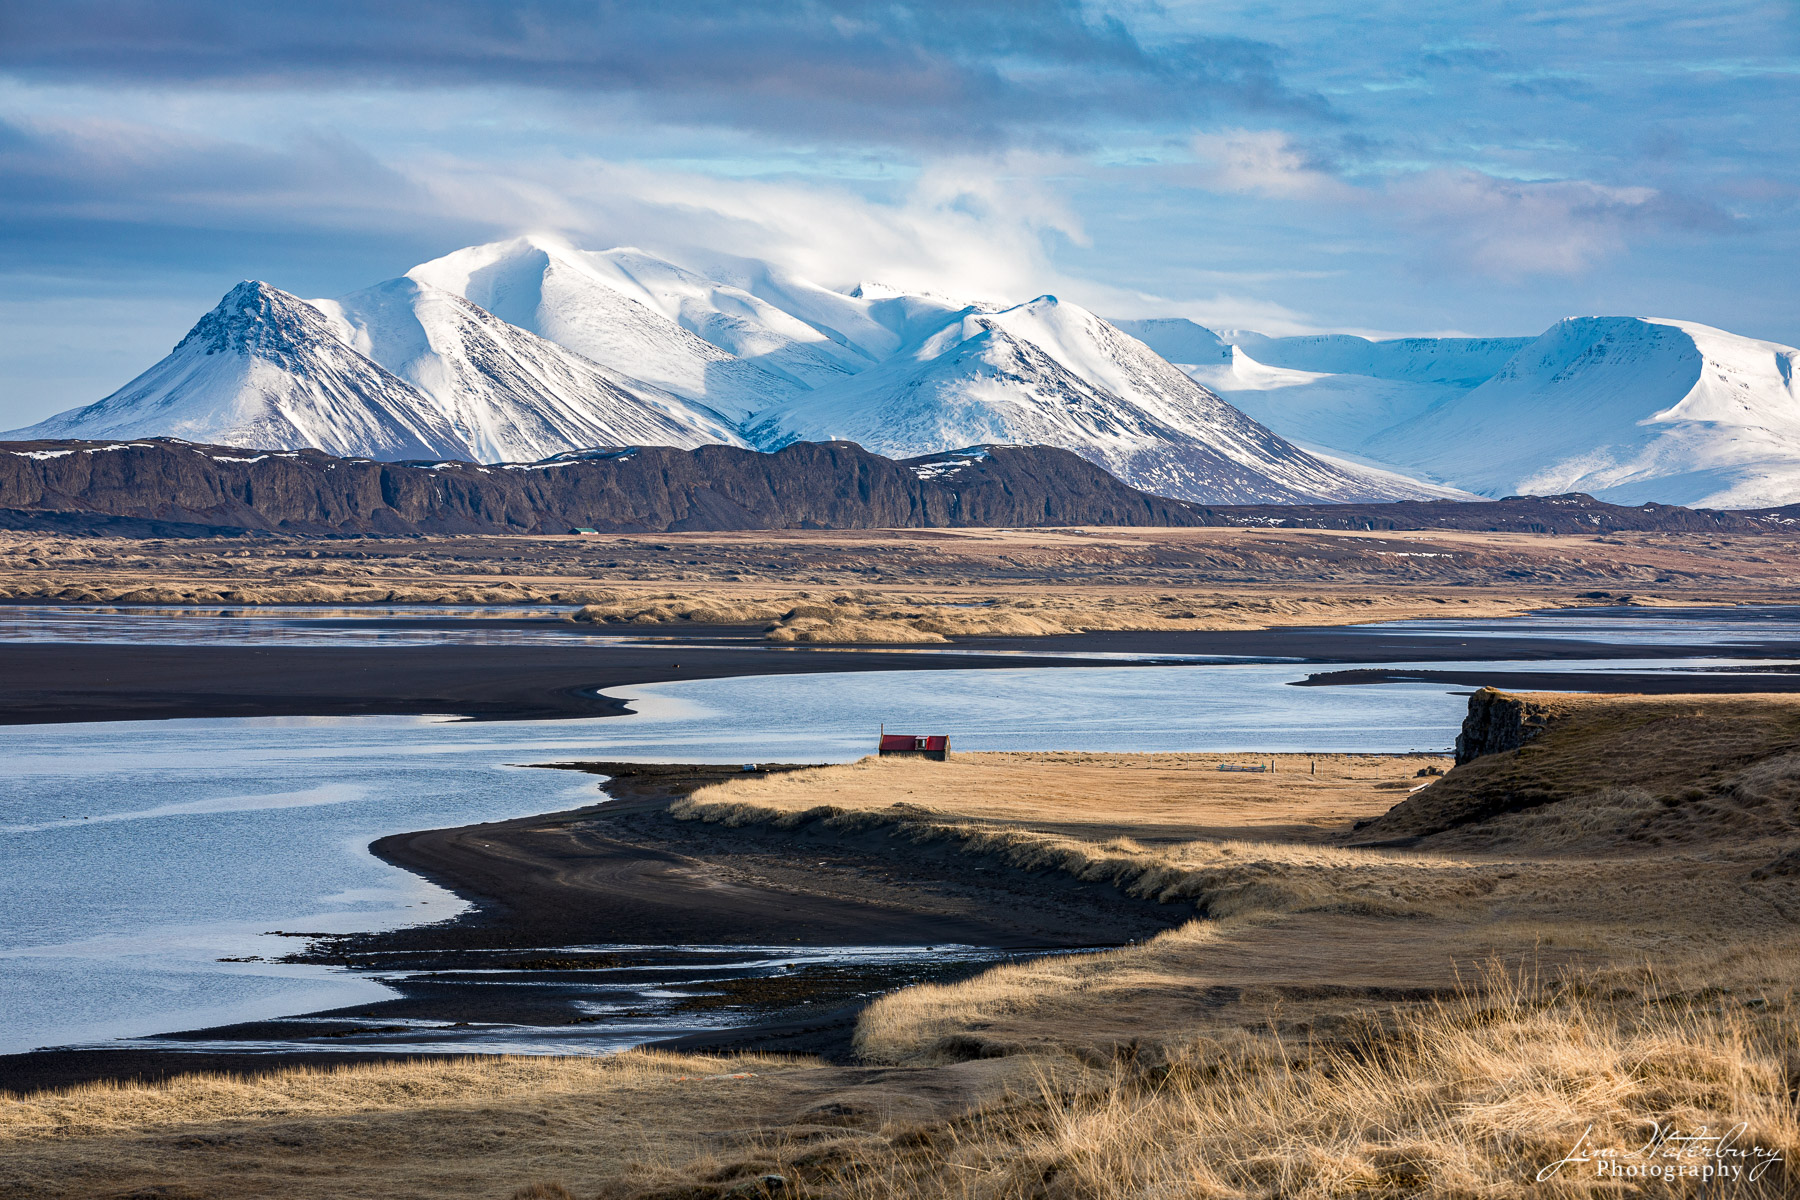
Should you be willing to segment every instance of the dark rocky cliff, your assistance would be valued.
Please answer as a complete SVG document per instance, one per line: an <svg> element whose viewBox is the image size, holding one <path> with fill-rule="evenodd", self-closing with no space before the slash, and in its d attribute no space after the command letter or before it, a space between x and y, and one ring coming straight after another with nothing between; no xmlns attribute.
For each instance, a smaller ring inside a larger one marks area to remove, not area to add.
<svg viewBox="0 0 1800 1200"><path fill-rule="evenodd" d="M1407 501L1383 504L1203 506L1138 491L1071 452L1042 446L992 446L894 462L847 442L795 443L772 454L719 446L687 450L655 446L575 452L533 464L484 465L464 462L380 462L307 451L265 452L155 438L124 442L45 441L0 443L0 527L143 536L201 535L233 530L297 534L510 533L563 532L574 526L633 532L748 529L1107 525L1415 530L1448 529L1584 534L1630 531L1754 532L1800 525L1800 508L1736 514L1657 505L1615 506L1584 495L1515 498L1481 503Z"/></svg>
<svg viewBox="0 0 1800 1200"><path fill-rule="evenodd" d="M716 445L690 451L661 447L579 452L534 464L392 463L333 457L317 451L264 452L147 438L129 443L45 442L0 444L0 525L162 534L226 530L296 533L562 533L577 525L610 531L1076 525L1168 526L1210 524L1199 507L1138 492L1070 452L1045 447L992 447L895 463L846 442L796 443L772 455Z"/></svg>
<svg viewBox="0 0 1800 1200"><path fill-rule="evenodd" d="M1557 716L1547 705L1485 686L1471 696L1467 713L1455 743L1455 763L1460 766L1479 757L1518 749L1541 733Z"/></svg>

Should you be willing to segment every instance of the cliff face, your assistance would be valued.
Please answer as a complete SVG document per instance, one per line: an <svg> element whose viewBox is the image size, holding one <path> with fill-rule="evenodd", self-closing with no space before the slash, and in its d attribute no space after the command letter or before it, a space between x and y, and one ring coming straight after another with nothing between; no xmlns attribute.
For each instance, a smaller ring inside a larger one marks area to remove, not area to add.
<svg viewBox="0 0 1800 1200"><path fill-rule="evenodd" d="M1138 491L1072 452L1043 446L989 446L894 461L847 442L795 443L773 454L713 444L692 450L655 446L573 452L536 463L386 462L339 457L312 450L270 452L150 438L130 441L39 441L0 443L0 527L143 536L182 536L241 530L303 534L556 533L574 526L629 532L814 528L920 528L966 526L1227 526L1387 530L1463 529L1587 534L1632 530L1747 532L1793 525L1800 515L1779 510L1756 513L1705 512L1665 506L1619 507L1581 496L1514 498L1492 503L1404 502L1376 505L1203 506Z"/></svg>
<svg viewBox="0 0 1800 1200"><path fill-rule="evenodd" d="M1455 762L1459 767L1479 757L1518 749L1543 731L1556 716L1545 704L1484 687L1471 696L1468 710L1455 743Z"/></svg>
<svg viewBox="0 0 1800 1200"><path fill-rule="evenodd" d="M1679 846L1792 844L1800 808L1800 697L1788 695L1678 696L1571 694L1510 695L1485 688L1472 697L1455 769L1356 829L1356 845L1413 845L1426 838L1441 848L1577 851L1614 855L1632 846L1667 854ZM1760 868L1767 877L1791 869L1779 858Z"/></svg>
<svg viewBox="0 0 1800 1200"><path fill-rule="evenodd" d="M70 528L76 514L97 528L124 532L119 522L146 523L174 533L185 527L294 533L560 533L578 525L611 531L1068 525L1077 524L1158 526L1210 524L1195 506L1138 492L1069 452L1043 447L992 447L896 463L848 443L797 443L771 455L719 445L687 451L663 446L580 452L533 464L393 463L330 456L317 451L259 452L157 438L127 443L45 442L0 444L0 505L7 525Z"/></svg>

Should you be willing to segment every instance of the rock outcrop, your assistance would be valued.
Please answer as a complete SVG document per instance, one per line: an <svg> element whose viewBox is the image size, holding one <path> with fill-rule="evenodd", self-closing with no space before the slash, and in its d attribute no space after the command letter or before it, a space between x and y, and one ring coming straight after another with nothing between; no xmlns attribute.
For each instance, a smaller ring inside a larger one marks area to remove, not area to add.
<svg viewBox="0 0 1800 1200"><path fill-rule="evenodd" d="M1467 713L1455 743L1455 763L1460 766L1482 756L1516 750L1543 732L1557 716L1548 705L1530 699L1505 693L1491 687L1484 687L1471 696Z"/></svg>
<svg viewBox="0 0 1800 1200"><path fill-rule="evenodd" d="M1758 856L1771 847L1786 851L1800 835L1800 696L1765 694L1719 695L1544 694L1512 695L1486 688L1472 696L1455 769L1354 830L1351 845L1399 847L1426 843L1443 849L1524 849L1612 854L1624 847L1718 846L1729 842L1752 848ZM1796 869L1796 858L1784 855L1757 868L1768 879Z"/></svg>
<svg viewBox="0 0 1800 1200"><path fill-rule="evenodd" d="M1045 446L984 446L895 461L848 442L794 443L772 454L715 444L687 450L662 445L576 451L533 463L480 464L464 461L385 462L308 450L261 451L159 438L109 441L44 440L0 443L0 528L149 537L207 536L232 531L326 534L560 533L577 526L632 532L813 528L910 528L1008 526L1228 526L1388 531L1441 529L1593 534L1626 531L1755 532L1800 524L1800 509L1731 514L1653 505L1621 508L1583 496L1523 497L1480 503L1402 501L1388 504L1205 506L1136 490L1073 452Z"/></svg>
<svg viewBox="0 0 1800 1200"><path fill-rule="evenodd" d="M0 444L0 527L76 530L87 520L96 531L122 532L137 526L167 534L231 531L330 534L564 533L576 527L632 532L752 529L1088 525L1162 526L1212 524L1198 506L1138 492L1068 451L1045 447L983 447L895 463L848 443L797 443L771 455L722 445L688 450L655 446L576 452L535 463L486 465L464 462L383 462L304 451L261 452L158 438L119 443L43 442Z"/></svg>

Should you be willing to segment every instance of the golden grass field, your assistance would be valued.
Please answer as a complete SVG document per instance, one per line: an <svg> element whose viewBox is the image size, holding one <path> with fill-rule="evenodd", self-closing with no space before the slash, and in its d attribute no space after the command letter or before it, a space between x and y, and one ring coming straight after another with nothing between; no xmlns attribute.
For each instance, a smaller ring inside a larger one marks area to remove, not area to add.
<svg viewBox="0 0 1800 1200"><path fill-rule="evenodd" d="M855 1035L860 1066L629 1055L617 1060L400 1066L284 1075L259 1083L196 1078L145 1089L86 1089L0 1102L0 1195L503 1197L784 1195L858 1198L1367 1197L1784 1197L1800 1191L1800 1036L1794 990L1800 982L1800 706L1783 697L1535 697L1549 724L1525 749L1474 760L1442 777L1418 774L1447 760L1374 756L954 754L948 762L876 760L715 785L679 803L681 817L726 825L765 822L960 846L976 863L1100 879L1195 910L1196 920L1138 945L1003 965L960 983L907 988L871 1003ZM1654 1132L1690 1134L1735 1129L1731 1164L1759 1172L1753 1182L1597 1174L1704 1163L1641 1153ZM1275 762L1272 774L1219 773L1221 762ZM694 1080L746 1070L749 1080Z"/></svg>
<svg viewBox="0 0 1800 1200"><path fill-rule="evenodd" d="M1624 534L1599 536L1434 531L1405 533L1287 529L1097 529L1073 528L608 534L600 537L489 537L135 540L0 531L0 600L164 605L433 603L588 606L586 620L643 626L722 622L760 626L776 642L936 642L967 635L1026 636L1107 630L1243 629L1381 621L1430 616L1498 617L1538 608L1601 603L1725 603L1780 599L1800 581L1793 535Z"/></svg>
<svg viewBox="0 0 1800 1200"><path fill-rule="evenodd" d="M363 1198L509 1195L522 1182L608 1178L627 1160L648 1167L690 1160L708 1148L707 1131L732 1125L744 1111L768 1108L789 1096L812 1064L754 1058L714 1059L638 1052L610 1058L490 1058L346 1067L338 1070L288 1069L252 1079L194 1075L151 1086L98 1084L0 1102L0 1195L11 1197L93 1196Z"/></svg>

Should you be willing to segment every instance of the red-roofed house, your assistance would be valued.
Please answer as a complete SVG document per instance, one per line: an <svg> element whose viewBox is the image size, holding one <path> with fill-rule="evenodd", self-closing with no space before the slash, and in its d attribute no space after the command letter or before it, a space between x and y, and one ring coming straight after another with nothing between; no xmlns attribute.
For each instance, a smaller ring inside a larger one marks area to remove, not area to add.
<svg viewBox="0 0 1800 1200"><path fill-rule="evenodd" d="M906 755L919 756L939 761L945 761L950 748L950 742L947 736L884 735L880 737L878 749L880 755Z"/></svg>

